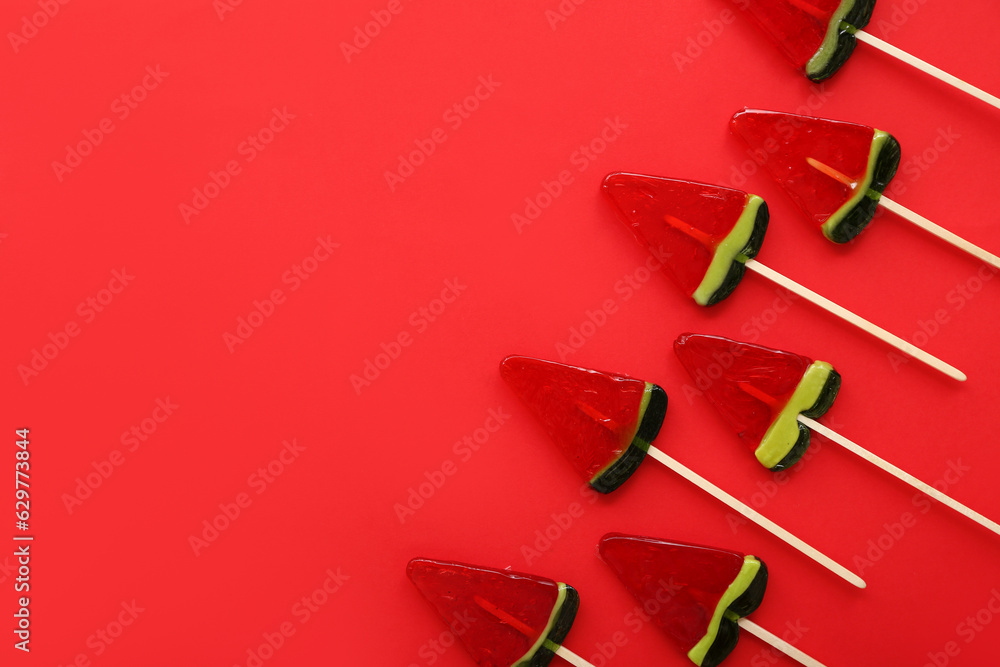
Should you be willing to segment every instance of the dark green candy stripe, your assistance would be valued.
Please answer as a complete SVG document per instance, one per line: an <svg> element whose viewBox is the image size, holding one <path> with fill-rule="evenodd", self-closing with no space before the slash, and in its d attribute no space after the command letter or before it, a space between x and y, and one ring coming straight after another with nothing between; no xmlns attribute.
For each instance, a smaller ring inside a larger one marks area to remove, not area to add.
<svg viewBox="0 0 1000 667"><path fill-rule="evenodd" d="M873 218L881 195L897 171L901 157L901 148L899 142L890 134L876 130L869 159L869 169L865 181L859 185L857 193L822 226L823 232L832 242L845 243L856 237L868 224Z"/></svg>
<svg viewBox="0 0 1000 667"><path fill-rule="evenodd" d="M832 76L848 59L853 52L857 42L854 32L868 25L874 8L875 0L844 0L834 13L828 26L826 35L820 47L807 64L805 70L807 76L811 81L820 82Z"/></svg>
<svg viewBox="0 0 1000 667"><path fill-rule="evenodd" d="M646 382L648 397L640 411L639 424L631 442L621 456L596 475L590 482L590 486L601 493L610 493L623 484L637 469L645 457L650 444L656 437L662 425L667 407L667 396L664 390L656 384Z"/></svg>

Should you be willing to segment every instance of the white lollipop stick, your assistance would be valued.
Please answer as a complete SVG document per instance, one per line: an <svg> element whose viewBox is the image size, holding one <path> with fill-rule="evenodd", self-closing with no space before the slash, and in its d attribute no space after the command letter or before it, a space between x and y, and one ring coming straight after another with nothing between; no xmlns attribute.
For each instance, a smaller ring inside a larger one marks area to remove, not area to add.
<svg viewBox="0 0 1000 667"><path fill-rule="evenodd" d="M882 196L879 200L879 204L885 208L943 240L974 256L982 261L1000 269L1000 257L993 254L971 243L892 200Z"/></svg>
<svg viewBox="0 0 1000 667"><path fill-rule="evenodd" d="M855 32L855 37L860 41L870 45L914 67L919 70L955 87L960 90L1000 110L1000 99L912 55L864 31L859 30Z"/></svg>
<svg viewBox="0 0 1000 667"><path fill-rule="evenodd" d="M563 646L559 646L555 653L558 656L575 667L594 667L593 665L571 651Z"/></svg>
<svg viewBox="0 0 1000 667"><path fill-rule="evenodd" d="M801 664L810 667L825 667L824 664L809 656L786 641L780 638L754 623L746 618L740 618L738 622L739 626L775 648L781 651Z"/></svg>
<svg viewBox="0 0 1000 667"><path fill-rule="evenodd" d="M995 533L1000 535L1000 525L969 508L899 468L877 456L819 422L799 414L798 421L860 457L866 460L938 501Z"/></svg>
<svg viewBox="0 0 1000 667"><path fill-rule="evenodd" d="M650 445L647 454L712 496L722 502L823 566L852 584L860 588L866 588L866 583L860 577L762 515L655 447Z"/></svg>
<svg viewBox="0 0 1000 667"><path fill-rule="evenodd" d="M859 316L752 259L746 261L745 266L794 293L887 343L901 351L958 381L964 381L968 378L963 372L931 355L923 350L877 326Z"/></svg>

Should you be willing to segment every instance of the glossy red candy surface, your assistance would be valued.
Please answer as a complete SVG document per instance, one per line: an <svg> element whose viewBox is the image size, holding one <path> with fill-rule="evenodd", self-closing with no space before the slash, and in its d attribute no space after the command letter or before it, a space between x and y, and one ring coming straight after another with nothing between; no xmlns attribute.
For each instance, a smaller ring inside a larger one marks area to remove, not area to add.
<svg viewBox="0 0 1000 667"><path fill-rule="evenodd" d="M406 574L449 626L480 667L509 667L528 652L547 627L558 597L558 584L550 579L453 562L414 558L408 565Z"/></svg>
<svg viewBox="0 0 1000 667"><path fill-rule="evenodd" d="M682 334L674 343L675 353L694 381L695 387L707 397L752 451L756 449L772 421L794 392L813 360L800 355L714 336L695 334Z"/></svg>
<svg viewBox="0 0 1000 667"><path fill-rule="evenodd" d="M583 478L589 482L602 470L617 460L630 445L640 418L640 410L646 386L646 382L625 376L576 367L523 356L509 356L500 364L501 375L540 422L548 434Z"/></svg>
<svg viewBox="0 0 1000 667"><path fill-rule="evenodd" d="M799 68L804 68L807 63L820 48L826 35L827 28L835 10L842 4L842 0L731 0L766 33L792 63Z"/></svg>
<svg viewBox="0 0 1000 667"><path fill-rule="evenodd" d="M869 167L869 158L875 133L874 128L858 124L778 112L747 109L734 115L731 122L732 131L747 143L753 152L806 216L821 226L855 194L853 187L811 165L806 158L821 162L853 181L863 182Z"/></svg>
<svg viewBox="0 0 1000 667"><path fill-rule="evenodd" d="M610 566L659 627L672 637L686 653L705 636L714 613L723 595L739 574L744 564L745 555L736 552L678 542L612 533L603 537L599 546L600 557Z"/></svg>
<svg viewBox="0 0 1000 667"><path fill-rule="evenodd" d="M688 296L692 295L705 277L717 246L733 229L747 202L747 193L738 190L682 180L637 174L613 173L606 178L602 188L638 241L660 259L670 257L669 261L664 263L669 274Z"/></svg>

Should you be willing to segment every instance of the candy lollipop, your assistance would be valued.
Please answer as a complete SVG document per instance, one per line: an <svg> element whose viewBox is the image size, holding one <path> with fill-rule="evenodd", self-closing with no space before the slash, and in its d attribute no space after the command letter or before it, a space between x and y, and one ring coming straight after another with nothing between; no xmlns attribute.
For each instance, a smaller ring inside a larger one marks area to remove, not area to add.
<svg viewBox="0 0 1000 667"><path fill-rule="evenodd" d="M821 664L744 617L756 610L761 603L766 589L768 573L764 562L753 556L732 551L678 542L613 533L608 533L599 542L599 556L610 566L652 619L687 655L690 660L701 667L714 667L724 660L736 646L741 626L803 664L817 666Z"/></svg>
<svg viewBox="0 0 1000 667"><path fill-rule="evenodd" d="M728 296L739 282L745 269L750 269L954 379L963 381L967 378L961 371L752 259L757 254L766 229L767 207L760 197L729 188L660 177L618 172L606 176L602 188L640 244L649 248L663 259L667 271L684 291L700 305L710 305Z"/></svg>
<svg viewBox="0 0 1000 667"><path fill-rule="evenodd" d="M501 363L501 374L536 417L585 481L598 491L608 493L617 488L638 468L646 453L717 499L856 586L863 588L866 584L861 578L650 444L659 432L666 411L666 396L658 386L622 375L606 373L526 357L510 356Z"/></svg>
<svg viewBox="0 0 1000 667"><path fill-rule="evenodd" d="M855 48L858 39L999 109L1000 99L909 54L861 30L869 23L874 6L874 0L732 0L770 37L793 64L804 71L807 77L818 82L830 77L844 64Z"/></svg>
<svg viewBox="0 0 1000 667"><path fill-rule="evenodd" d="M814 430L995 533L1000 534L1000 525L985 517L866 450L816 421L830 408L838 393L841 377L830 364L788 352L714 336L683 334L674 343L675 353L701 391L752 450L760 463L771 470L780 470L797 462L809 446L810 430Z"/></svg>
<svg viewBox="0 0 1000 667"><path fill-rule="evenodd" d="M896 172L901 156L900 144L890 134L864 125L771 111L746 109L735 114L731 122L731 129L760 155L766 156L764 165L807 217L814 221L829 240L839 243L850 241L870 222L879 204L929 232L1000 269L1000 258L972 244L881 194Z"/></svg>
<svg viewBox="0 0 1000 667"><path fill-rule="evenodd" d="M561 644L570 630L579 606L579 596L571 586L542 577L451 562L418 558L409 561L407 575L424 596L428 600L481 667L545 667L556 654L577 667L593 667Z"/></svg>

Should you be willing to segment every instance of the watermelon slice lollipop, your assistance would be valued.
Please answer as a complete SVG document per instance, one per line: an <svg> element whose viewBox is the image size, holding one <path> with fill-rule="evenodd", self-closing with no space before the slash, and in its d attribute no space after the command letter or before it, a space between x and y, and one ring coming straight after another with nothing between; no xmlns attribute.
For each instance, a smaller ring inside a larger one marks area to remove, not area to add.
<svg viewBox="0 0 1000 667"><path fill-rule="evenodd" d="M744 269L750 269L954 379L962 381L968 378L961 371L762 264L752 258L760 247L766 227L766 205L757 197L731 189L636 174L614 173L605 178L603 190L640 243L650 248L658 256L688 295L701 305L710 305L729 295L742 277ZM738 216L733 207L741 195L745 204ZM746 213L754 206L753 225L748 223ZM700 281L697 288L691 289L696 280ZM717 227L709 226L714 217Z"/></svg>
<svg viewBox="0 0 1000 667"><path fill-rule="evenodd" d="M639 242L652 250L656 256L675 259L666 265L669 273L682 290L700 305L712 305L726 298L735 288L744 274L746 260L755 256L760 248L768 222L767 206L760 197L734 189L681 180L636 174L612 173L605 180L602 188L625 219Z"/></svg>
<svg viewBox="0 0 1000 667"><path fill-rule="evenodd" d="M616 489L635 472L645 456L650 443L657 435L664 419L667 405L667 396L660 386L625 376L570 366L554 362L520 356L509 356L500 364L501 375L540 421L549 435L590 486L599 492L608 493Z"/></svg>
<svg viewBox="0 0 1000 667"><path fill-rule="evenodd" d="M813 81L819 82L833 75L846 61L853 52L857 41L861 41L992 106L1000 108L1000 99L862 30L870 20L875 0L732 0L779 48L791 62Z"/></svg>
<svg viewBox="0 0 1000 667"><path fill-rule="evenodd" d="M797 462L808 448L811 430L797 420L800 413L815 419L826 413L837 396L841 381L840 376L829 363L810 359L800 355L714 336L683 334L674 341L674 351L696 384L754 453L759 463L773 470L781 470Z"/></svg>
<svg viewBox="0 0 1000 667"><path fill-rule="evenodd" d="M407 575L460 640L480 667L545 667L556 654L576 655L559 646L570 630L579 606L579 596L571 586L539 576L497 570L454 562L418 558L409 561Z"/></svg>
<svg viewBox="0 0 1000 667"><path fill-rule="evenodd" d="M860 446L817 421L832 406L841 385L840 374L827 362L815 361L800 355L716 336L683 333L674 343L675 353L700 390L755 453L760 464L775 470L786 468L799 460L809 444L811 431L816 431L830 440L988 529L1000 535L1000 525Z"/></svg>
<svg viewBox="0 0 1000 667"><path fill-rule="evenodd" d="M871 0L733 0L772 40L792 63L814 81L822 81L833 75L847 60L856 46L855 32L869 23L875 3Z"/></svg>
<svg viewBox="0 0 1000 667"><path fill-rule="evenodd" d="M759 154L767 156L764 165L804 214L818 225L827 239L839 243L848 242L860 233L871 220L879 204L931 233L994 266L1000 267L1000 258L979 248L884 196L883 191L895 174L900 161L901 151L898 141L887 132L859 124L772 111L746 109L735 114L731 121L731 129Z"/></svg>
<svg viewBox="0 0 1000 667"><path fill-rule="evenodd" d="M506 358L501 365L501 373L585 480L595 489L607 493L617 488L633 474L647 454L714 497L854 585L864 589L866 584L861 578L655 447L651 443L658 433L666 411L666 395L658 386L621 375L599 372L531 358L514 356Z"/></svg>
<svg viewBox="0 0 1000 667"><path fill-rule="evenodd" d="M772 644L805 665L821 664L744 618L758 608L764 596L768 575L764 562L754 556L717 548L610 532L599 542L599 556L610 566L652 619L686 654L693 663L702 667L714 667L723 661L736 646L741 626Z"/></svg>
<svg viewBox="0 0 1000 667"><path fill-rule="evenodd" d="M900 161L901 151L898 141L886 132L858 124L776 112L746 109L732 116L731 129L752 148L767 148L765 166L805 215L818 225L829 240L842 244L854 238L872 219L883 191L895 174ZM833 173L848 175L847 184L835 177Z"/></svg>

